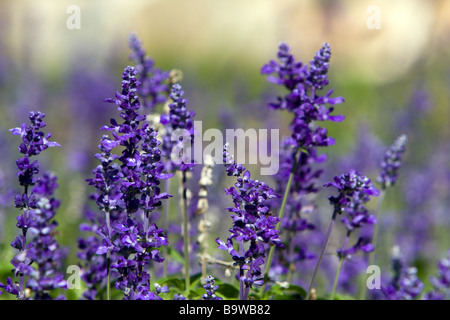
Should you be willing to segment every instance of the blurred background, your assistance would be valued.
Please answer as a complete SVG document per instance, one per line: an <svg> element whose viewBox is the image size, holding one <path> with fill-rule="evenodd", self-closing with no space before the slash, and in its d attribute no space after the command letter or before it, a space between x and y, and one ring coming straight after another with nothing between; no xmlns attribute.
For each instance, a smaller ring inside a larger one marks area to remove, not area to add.
<svg viewBox="0 0 450 320"><path fill-rule="evenodd" d="M8 243L13 239L16 211L12 206L12 195L19 190L15 178L18 139L7 131L25 121L30 110L40 110L46 113L47 128L64 148L44 152L40 160L41 166L58 174L60 187L58 196L62 201L59 217L61 243L72 248L68 264L76 263L76 241L89 188L85 182L96 164L93 156L102 133L99 128L116 114L115 107L102 101L120 89L122 69L129 64L128 36L134 32L142 42L147 53L162 70L180 69L184 75L182 83L189 105L196 113L196 120L203 120L203 128L280 128L283 135L288 133L289 115L268 108L266 104L281 92L260 74L261 67L271 59L275 59L279 42L287 42L298 60L308 63L324 42L330 43L332 50L329 88L334 88L334 95L344 97L345 103L338 106L336 113L346 115L345 122L325 125L338 143L327 149L328 160L322 180L328 181L350 167L356 167L372 178L376 177L379 162L385 149L402 133L408 134L410 141L399 183L386 197L384 205L385 243L385 263L388 274L390 247L400 244L408 260L418 266L424 280L435 271L436 262L450 249L448 230L450 226L449 198L450 190L449 144L450 132L450 2L446 0L315 0L236 0L218 1L196 0L112 0L80 1L74 0L4 1L0 2L0 214L0 281L4 280L11 269L9 261L13 253ZM219 200L211 209L217 215L224 212ZM320 221L328 219L329 211L319 211ZM73 8L79 9L79 20L73 20ZM327 205L325 193L318 197ZM223 187L217 187L217 193L222 193Z"/></svg>

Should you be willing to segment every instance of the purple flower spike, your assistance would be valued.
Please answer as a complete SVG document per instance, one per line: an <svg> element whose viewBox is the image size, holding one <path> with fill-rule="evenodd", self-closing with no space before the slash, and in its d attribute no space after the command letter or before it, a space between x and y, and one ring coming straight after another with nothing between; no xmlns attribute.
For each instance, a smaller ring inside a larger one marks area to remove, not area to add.
<svg viewBox="0 0 450 320"><path fill-rule="evenodd" d="M233 225L226 243L218 238L216 240L219 249L227 251L240 269L240 273L239 277L240 281L245 287L245 293L241 291L241 299L246 299L248 295L248 290L254 285L263 285L263 277L260 266L264 261L266 254L265 245L274 245L278 247L284 247L279 236L279 231L275 229L279 219L271 215L268 200L275 199L281 197L275 193L273 189L263 182L251 179L249 171L232 161L227 149L228 145L225 145L223 151L225 166L229 176L237 176L237 183L232 187L225 190L228 195L231 195L235 206L227 209L232 215ZM234 240L238 243L239 248L236 250L234 247ZM244 245L248 243L248 250L244 250Z"/></svg>
<svg viewBox="0 0 450 320"><path fill-rule="evenodd" d="M322 47L316 54L314 58L310 63L309 72L306 82L309 86L320 90L329 83L327 75L329 67L329 63L331 56L331 48L329 44L325 43Z"/></svg>
<svg viewBox="0 0 450 320"><path fill-rule="evenodd" d="M355 229L361 228L365 225L371 225L377 223L376 218L366 209L365 204L369 201L371 196L379 196L379 191L373 185L370 179L362 175L353 169L348 172L344 173L340 176L336 176L333 181L324 185L327 187L335 187L338 191L338 195L329 197L330 204L334 206L335 213L344 215L341 220L347 230L347 239ZM349 248L345 247L338 250L338 255L343 258L348 257L359 251L368 252L373 251L374 248L369 239L363 238L359 238L356 244Z"/></svg>
<svg viewBox="0 0 450 320"><path fill-rule="evenodd" d="M80 256L94 262L86 264L89 276L84 278L89 284L89 289L84 296L89 299L95 296L102 283L95 273L107 275L109 259L112 273L117 277L114 287L124 292L124 300L140 300L161 299L158 295L162 289L154 285L158 292L150 292L150 276L146 267L152 262L160 262L164 260L159 254L159 248L169 244L164 231L151 222L151 214L171 195L160 191L160 180L170 178L172 174L164 174L160 146L161 142L157 138L157 132L145 121L146 117L140 113L141 105L136 93L139 83L136 78L136 70L129 66L123 71L122 92L116 94L116 98L104 100L117 105L124 122L120 123L113 118L103 129L112 132L112 137L103 136L99 148L101 152L95 156L102 163L93 171L94 178L86 180L98 191L93 197L104 216L90 218L93 225L89 227L83 226L84 230L94 232L101 237L93 242L91 247L88 242L81 239L78 244L81 250ZM120 146L122 152L118 155L112 152Z"/></svg>
<svg viewBox="0 0 450 320"><path fill-rule="evenodd" d="M152 110L159 104L164 103L167 99L167 92L169 88L167 81L169 78L169 72L163 71L159 68L155 68L155 64L153 60L147 57L140 41L134 33L129 36L129 46L132 52L130 55L130 59L135 63L135 68L138 73L139 79L139 84L137 88L138 93L141 98L141 104L146 109Z"/></svg>
<svg viewBox="0 0 450 320"><path fill-rule="evenodd" d="M351 208L354 210L355 206L369 201L369 196L379 196L379 191L372 183L370 179L354 170L350 170L349 172L344 173L340 176L334 176L334 182L326 183L324 187L333 187L337 189L339 193L338 196L330 196L329 198L331 205L332 203L339 214Z"/></svg>
<svg viewBox="0 0 450 320"><path fill-rule="evenodd" d="M290 124L291 134L282 144L280 158L280 169L275 178L277 185L276 192L282 194L286 192L286 182L292 174L290 189L287 194L281 227L287 231L285 242L290 246L287 250L276 252L275 258L278 265L277 270L289 269L293 271L302 260L315 257L308 250L306 244L312 242L307 239L302 239L301 231L315 229L314 225L305 218L304 214L311 211L314 206L309 195L320 191L315 184L322 174L323 170L313 168L316 164L324 161L327 157L318 155L318 148L331 146L335 144L335 140L328 136L328 130L319 125L318 121L327 121L338 122L344 120L344 116L333 114L335 106L344 102L343 97L332 97L333 89L321 92L329 83L328 72L330 66L331 46L325 42L308 65L296 60L287 43L280 43L277 56L278 61L272 60L261 68L261 73L267 75L267 81L283 87L288 90L284 96L278 96L276 101L270 103L269 107L274 109L285 110L292 114L292 120ZM295 252L301 252L299 260L294 258Z"/></svg>
<svg viewBox="0 0 450 320"><path fill-rule="evenodd" d="M169 104L169 113L161 115L160 121L165 127L166 133L163 137L162 150L162 154L166 161L166 171L171 172L175 170L185 171L191 169L194 165L191 156L192 155L184 154L180 164L175 164L171 159L171 154L178 143L188 143L192 144L194 139L194 120L195 112L191 110L188 110L187 105L188 101L184 97L184 92L179 84L177 83L172 86L171 91L170 98L173 102ZM179 142L172 141L172 135L178 131L182 135ZM184 139L188 139L188 141L183 141Z"/></svg>
<svg viewBox="0 0 450 320"><path fill-rule="evenodd" d="M216 292L219 288L219 286L215 285L215 279L213 276L209 275L210 276L207 276L205 280L206 284L202 287L206 290L206 292L202 297L203 300L223 300L222 298L217 296L216 293Z"/></svg>
<svg viewBox="0 0 450 320"><path fill-rule="evenodd" d="M394 142L391 147L387 150L383 160L380 165L382 170L377 180L381 185L382 189L385 189L395 184L397 180L398 176L398 171L401 165L402 156L405 151L405 147L408 139L406 135L400 135Z"/></svg>
<svg viewBox="0 0 450 320"><path fill-rule="evenodd" d="M388 286L382 286L381 290L386 300L414 300L420 296L424 288L424 284L420 280L417 275L417 268L413 267L406 267L404 262L400 257L399 247L394 247L392 257L392 263L394 272L394 276Z"/></svg>
<svg viewBox="0 0 450 320"><path fill-rule="evenodd" d="M61 146L57 143L49 141L52 133L45 134L40 130L46 126L43 120L45 115L37 110L29 113L31 125L23 124L19 127L10 130L13 135L18 135L23 139L18 151L24 155L16 161L18 172L19 183L24 189L23 193L18 193L15 197L14 203L16 208L22 210L22 214L17 217L17 226L22 232L11 242L11 246L20 252L11 260L15 277L20 277L20 281L14 282L8 277L6 286L0 283L0 288L11 294L16 295L18 299L51 300L53 291L57 289L67 289L67 284L60 272L62 262L66 255L66 250L61 248L55 238L57 224L54 218L60 203L53 196L54 191L57 187L56 176L49 174L45 174L41 177L37 176L39 172L39 164L37 160L31 162L30 157L39 155L43 151L50 147ZM56 299L63 299L62 295Z"/></svg>
<svg viewBox="0 0 450 320"><path fill-rule="evenodd" d="M301 62L297 62L294 57L290 52L290 48L286 43L282 43L279 47L278 57L279 62L272 60L262 68L261 73L269 75L267 80L272 83L283 86L290 91L283 97L278 97L277 101L270 104L271 108L286 110L293 113L294 117L291 123L292 136L295 147L308 150L313 147L322 147L334 144L334 140L328 137L326 128L317 128L312 124L316 121L340 121L345 120L343 116L330 115L334 110L334 106L345 101L342 97L331 98L333 90L329 90L324 96L320 95L319 91L325 87L329 82L327 74L329 67L329 62L331 55L331 49L329 44L325 43L310 63L309 68Z"/></svg>
<svg viewBox="0 0 450 320"><path fill-rule="evenodd" d="M438 264L438 269L437 274L430 279L431 284L433 288L433 290L425 294L424 299L427 300L448 300L450 297L450 250L446 257L440 260Z"/></svg>

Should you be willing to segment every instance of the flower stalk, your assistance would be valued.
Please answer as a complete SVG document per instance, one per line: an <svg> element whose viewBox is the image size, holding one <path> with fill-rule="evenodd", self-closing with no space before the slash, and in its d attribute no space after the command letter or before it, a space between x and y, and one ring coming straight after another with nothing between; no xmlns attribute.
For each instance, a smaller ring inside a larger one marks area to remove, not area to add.
<svg viewBox="0 0 450 320"><path fill-rule="evenodd" d="M314 270L310 284L306 295L305 300L309 300L311 297L312 291L315 284L316 277L324 255L326 249L336 220L337 214L338 213L336 209L333 212L332 216L327 232L325 236L325 241L322 247L321 251L319 255L318 261Z"/></svg>
<svg viewBox="0 0 450 320"><path fill-rule="evenodd" d="M283 198L278 217L279 221L276 225L275 230L280 231L281 223L284 217L285 209L291 186L293 178L294 178L295 172L297 165L297 157L298 149L294 154L294 162L292 166L291 172L287 183ZM261 289L261 300L264 296L265 290L268 278L268 274L271 267L275 251L275 246L271 246L265 268L264 278L265 280L263 285Z"/></svg>
<svg viewBox="0 0 450 320"><path fill-rule="evenodd" d="M188 206L187 185L187 174L184 169L181 173L182 198L182 206L183 224L184 246L184 264L185 284L186 296L188 296L190 292L190 245L189 222Z"/></svg>

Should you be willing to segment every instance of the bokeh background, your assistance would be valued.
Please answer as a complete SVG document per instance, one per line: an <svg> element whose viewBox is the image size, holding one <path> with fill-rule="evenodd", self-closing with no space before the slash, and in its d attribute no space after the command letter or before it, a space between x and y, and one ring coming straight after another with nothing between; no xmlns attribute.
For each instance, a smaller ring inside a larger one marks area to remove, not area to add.
<svg viewBox="0 0 450 320"><path fill-rule="evenodd" d="M0 282L10 273L9 261L13 254L8 243L13 239L16 211L12 206L12 195L18 191L15 176L18 140L7 131L27 119L28 112L37 109L47 113L47 128L64 148L44 152L40 161L43 168L53 170L59 177L61 205L58 215L61 243L71 249L67 264L76 264L76 242L89 189L85 181L96 164L93 156L102 133L99 129L115 112L115 108L103 102L104 98L112 97L119 88L123 68L131 63L129 58L128 37L132 31L141 39L148 55L155 60L156 66L165 70L178 69L183 71L183 87L197 120L203 120L203 128L279 128L283 134L288 134L289 117L266 106L281 90L266 82L260 71L262 66L276 56L278 43L287 41L298 59L308 63L324 42L330 43L332 50L330 85L336 94L345 98L345 103L339 106L337 112L346 116L345 122L326 125L338 144L327 149L328 160L323 178L324 182L353 166L375 178L384 149L401 133L407 133L410 139L399 183L387 195L383 207L381 264L383 273L389 276L389 253L393 245L401 245L408 261L417 266L424 281L435 271L437 261L449 250L450 139L450 2L445 0L334 0L247 0L243 1L171 0L98 0L94 1L60 0L25 1L0 1L0 193ZM71 14L66 11L70 5L79 6L81 15L80 29L69 29L66 23ZM315 213L317 221L325 226L330 214L327 210L326 191L318 196L326 208ZM210 204L213 218L218 224L224 214L223 201ZM370 28L371 5L379 9L379 28ZM222 195L222 186L217 184L212 191ZM330 244L330 254L337 241Z"/></svg>

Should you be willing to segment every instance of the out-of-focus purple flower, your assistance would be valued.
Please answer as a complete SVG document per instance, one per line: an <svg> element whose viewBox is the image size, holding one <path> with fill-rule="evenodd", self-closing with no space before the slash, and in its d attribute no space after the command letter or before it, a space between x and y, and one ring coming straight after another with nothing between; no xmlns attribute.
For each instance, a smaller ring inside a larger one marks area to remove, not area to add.
<svg viewBox="0 0 450 320"><path fill-rule="evenodd" d="M335 163L332 163L333 167L332 169L327 168L328 173L338 170L346 171L352 169L352 168L360 172L365 172L367 175L378 174L379 170L379 160L383 158L385 151L385 146L379 138L374 135L367 124L363 124L357 127L356 137L356 141L353 148L343 156L339 157Z"/></svg>
<svg viewBox="0 0 450 320"><path fill-rule="evenodd" d="M170 100L172 101L169 105L169 114L163 113L160 118L161 124L165 126L166 132L163 137L162 150L162 154L166 161L166 171L170 172L176 170L184 171L189 170L193 167L192 155L186 152L191 149L189 144L192 144L194 139L194 123L193 119L195 115L195 111L188 110L187 105L188 101L184 97L184 92L179 84L175 83L171 88ZM184 152L183 156L179 159L179 163L176 163L170 159L175 148L181 144L184 146L183 152ZM177 136L179 140L177 141L172 141L173 136Z"/></svg>
<svg viewBox="0 0 450 320"><path fill-rule="evenodd" d="M392 284L386 287L382 287L382 291L385 296L386 300L413 300L420 296L420 295L423 290L424 286L417 276L417 268L411 267L402 271L396 284Z"/></svg>
<svg viewBox="0 0 450 320"><path fill-rule="evenodd" d="M404 262L400 257L397 246L393 251L392 263L394 272L394 275L389 285L380 287L385 299L390 300L414 300L420 296L424 288L424 284L420 280L417 275L417 268L413 267L406 267Z"/></svg>
<svg viewBox="0 0 450 320"><path fill-rule="evenodd" d="M195 112L188 109L188 100L184 98L184 92L180 84L175 83L170 87L171 91L169 96L167 113L162 113L160 117L160 123L164 128L164 132L162 136L161 154L164 164L164 170L169 173L180 172L181 179L180 190L182 202L182 213L183 217L182 224L183 227L178 234L182 235L174 244L176 249L184 253L186 261L191 259L185 255L194 251L196 244L191 247L190 241L190 237L195 235L197 230L193 228L189 228L189 224L193 224L193 219L195 219L195 207L192 211L191 201L188 188L188 179L195 166L192 149L194 140L194 120ZM190 262L185 261L185 268L190 268ZM190 271L185 270L185 273Z"/></svg>
<svg viewBox="0 0 450 320"><path fill-rule="evenodd" d="M425 294L424 299L427 300L447 300L450 296L450 250L447 256L439 261L437 274L430 279L431 284L433 288L433 290Z"/></svg>
<svg viewBox="0 0 450 320"><path fill-rule="evenodd" d="M204 286L202 287L204 288L206 292L202 297L203 300L222 300L222 298L217 296L216 293L219 287L218 285L215 285L215 278L212 276L210 275L206 277L205 282L206 282Z"/></svg>
<svg viewBox="0 0 450 320"><path fill-rule="evenodd" d="M289 194L286 200L284 217L281 223L281 233L286 235L285 242L290 250L277 250L274 257L274 265L280 264L284 267L277 269L281 271L284 268L291 268L307 259L311 259L316 256L308 249L308 239L306 231L315 229L315 225L310 220L307 215L313 211L315 207L312 195L320 191L316 183L324 170L316 167L318 163L323 162L326 157L317 155L316 149L310 149L310 153L301 152L298 156L292 151L291 136L282 143L280 154L280 167L278 172L274 177L276 193L281 194L285 191L286 183L289 179L294 163L296 163ZM281 198L276 202L276 206L281 207Z"/></svg>
<svg viewBox="0 0 450 320"><path fill-rule="evenodd" d="M3 242L4 238L4 232L6 227L5 222L6 215L5 214L5 209L9 207L12 199L14 198L14 191L10 189L7 185L8 175L1 164L0 166L0 242ZM4 152L0 146L0 152ZM0 145L3 141L0 138Z"/></svg>
<svg viewBox="0 0 450 320"><path fill-rule="evenodd" d="M231 195L235 207L227 208L228 211L232 213L233 226L229 230L231 234L228 238L226 243L218 238L216 240L219 249L227 251L240 269L239 280L245 285L246 293L240 297L245 299L248 294L248 290L254 285L263 285L263 277L260 266L264 263L263 259L266 255L266 249L265 245L274 245L280 247L284 247L279 236L279 231L276 230L276 225L280 220L272 215L269 208L268 200L279 198L272 188L263 182L256 180L250 179L250 172L233 160L227 150L228 146L227 143L224 147L223 156L226 170L228 175L238 177L235 186L225 190L227 195ZM235 249L233 240L237 242L239 247L238 250ZM248 249L244 249L245 243L248 243Z"/></svg>
<svg viewBox="0 0 450 320"><path fill-rule="evenodd" d="M427 114L429 114L432 109L434 104L432 95L430 91L427 87L426 83L421 83L419 82L413 86L411 94L406 106L400 110L397 114L394 115L394 127L406 133L411 137L417 136L419 138L420 133L417 133L417 130L421 130L420 125L420 120L426 118Z"/></svg>
<svg viewBox="0 0 450 320"><path fill-rule="evenodd" d="M146 56L146 53L142 46L142 44L135 34L131 34L129 37L129 46L132 51L130 58L135 64L135 68L138 73L139 84L137 89L140 97L142 106L146 109L153 110L156 105L163 103L167 100L167 95L169 90L169 86L167 82L169 78L169 72L167 72L155 67L154 61L150 58Z"/></svg>
<svg viewBox="0 0 450 320"><path fill-rule="evenodd" d="M435 237L430 237L430 234L434 234L438 229L446 228L450 222L448 211L450 200L448 196L450 193L450 172L449 161L450 149L448 144L444 143L442 144L436 144L427 154L428 156L423 164L414 165L414 163L410 163L401 168L405 179L404 183L399 184L400 190L403 196L402 202L406 205L401 208L401 212L393 215L394 223L389 226L391 228L396 227L395 235L396 241L402 248L403 254L410 261L431 261L440 252L439 243ZM406 224L409 228L403 228Z"/></svg>
<svg viewBox="0 0 450 320"><path fill-rule="evenodd" d="M338 256L347 257L351 256L359 251L368 252L374 251L374 247L371 242L369 238L365 238L359 237L356 244L346 249L339 249L337 250Z"/></svg>
<svg viewBox="0 0 450 320"><path fill-rule="evenodd" d="M382 162L379 164L382 170L378 176L377 180L381 185L382 189L385 189L395 184L397 180L398 176L398 170L401 165L402 156L405 151L405 147L408 139L406 135L402 135L398 137L387 151Z"/></svg>
<svg viewBox="0 0 450 320"><path fill-rule="evenodd" d="M299 154L295 154L292 145L292 138L289 137L282 142L280 153L280 167L278 172L274 177L276 185L276 190L283 193L285 185L289 178L294 164L296 164L296 170L295 170L290 191L290 196L287 203L292 206L291 212L297 212L301 210L303 205L307 205L304 198L308 195L316 193L320 190L317 184L318 180L323 172L323 169L317 168L317 164L322 163L326 160L326 155L317 155L317 149L310 149L309 152L302 152Z"/></svg>

